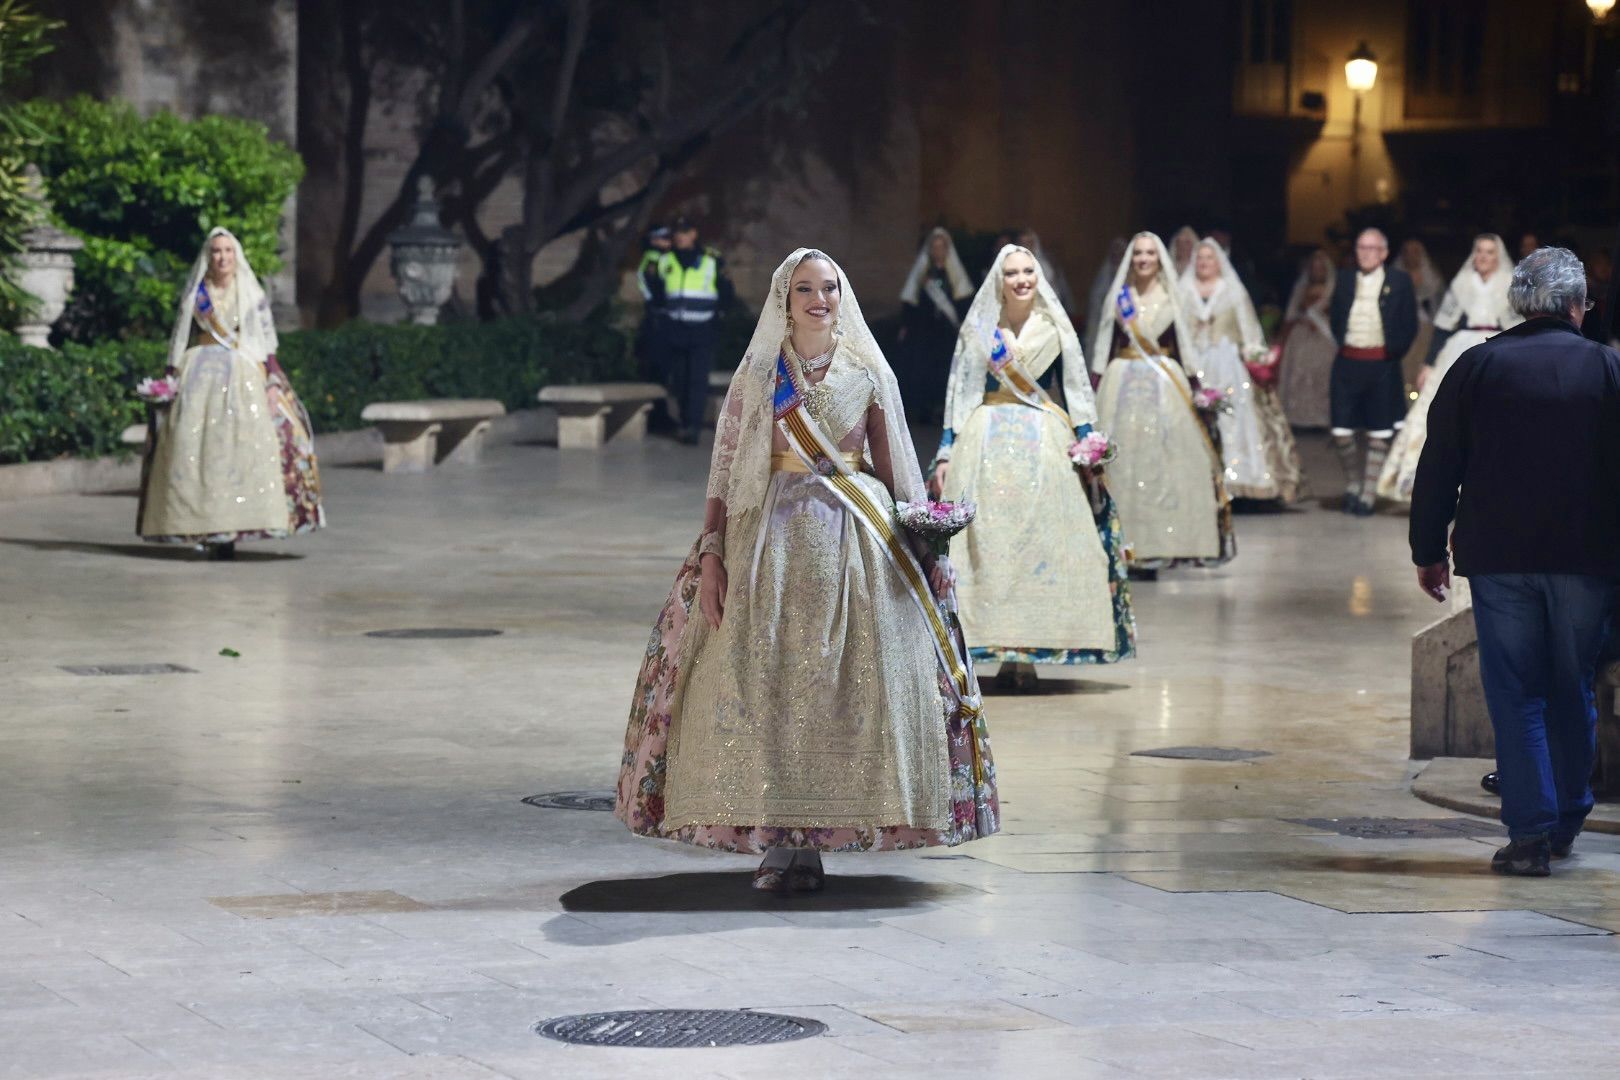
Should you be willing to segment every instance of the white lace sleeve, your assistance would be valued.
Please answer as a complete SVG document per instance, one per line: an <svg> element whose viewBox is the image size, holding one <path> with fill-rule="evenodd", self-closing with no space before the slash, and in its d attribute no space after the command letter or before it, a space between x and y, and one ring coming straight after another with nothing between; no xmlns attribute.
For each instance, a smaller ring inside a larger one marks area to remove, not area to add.
<svg viewBox="0 0 1620 1080"><path fill-rule="evenodd" d="M1438 330L1452 331L1458 328L1464 313L1463 307L1454 289L1447 288L1433 323Z"/></svg>

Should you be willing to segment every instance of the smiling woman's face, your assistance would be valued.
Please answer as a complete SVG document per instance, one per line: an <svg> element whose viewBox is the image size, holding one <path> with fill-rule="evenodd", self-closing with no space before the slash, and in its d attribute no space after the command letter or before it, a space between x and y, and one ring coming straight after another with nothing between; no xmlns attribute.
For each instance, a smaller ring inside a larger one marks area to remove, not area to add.
<svg viewBox="0 0 1620 1080"><path fill-rule="evenodd" d="M796 327L812 330L831 327L836 319L841 299L837 272L830 262L819 258L809 258L799 264L791 276L789 288L789 312Z"/></svg>
<svg viewBox="0 0 1620 1080"><path fill-rule="evenodd" d="M236 254L235 247L230 238L222 235L214 237L209 241L208 260L210 273L217 280L227 279L233 274L236 267Z"/></svg>
<svg viewBox="0 0 1620 1080"><path fill-rule="evenodd" d="M1139 237L1133 242L1131 254L1131 267L1138 280L1144 281L1158 274L1160 267L1160 260L1156 245L1147 237Z"/></svg>
<svg viewBox="0 0 1620 1080"><path fill-rule="evenodd" d="M1015 302L1020 303L1030 300L1034 295L1037 285L1037 269L1035 260L1027 253L1020 251L1015 251L1004 258L1002 266L1003 282L1003 303Z"/></svg>

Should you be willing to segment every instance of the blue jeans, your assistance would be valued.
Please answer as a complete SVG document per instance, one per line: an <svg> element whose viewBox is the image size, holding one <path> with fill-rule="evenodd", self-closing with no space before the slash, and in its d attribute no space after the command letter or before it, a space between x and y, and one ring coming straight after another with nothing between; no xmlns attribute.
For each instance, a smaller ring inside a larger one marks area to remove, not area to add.
<svg viewBox="0 0 1620 1080"><path fill-rule="evenodd" d="M1494 731L1502 808L1500 817L1513 839L1549 833L1555 843L1574 839L1594 803L1590 785L1595 755L1596 715L1593 690L1595 669L1608 635L1614 581L1585 575L1535 573L1477 575L1470 577L1483 688Z"/></svg>

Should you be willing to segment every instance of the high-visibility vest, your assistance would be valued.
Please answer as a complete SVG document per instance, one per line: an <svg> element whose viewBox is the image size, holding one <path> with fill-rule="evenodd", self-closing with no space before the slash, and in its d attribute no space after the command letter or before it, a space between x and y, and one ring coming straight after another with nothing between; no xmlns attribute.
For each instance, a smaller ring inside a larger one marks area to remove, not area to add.
<svg viewBox="0 0 1620 1080"><path fill-rule="evenodd" d="M644 304L652 303L653 298L652 293L647 284L645 273L649 268L656 267L664 253L656 248L644 251L636 270L636 282Z"/></svg>
<svg viewBox="0 0 1620 1080"><path fill-rule="evenodd" d="M664 283L667 313L675 322L704 323L712 320L717 313L719 302L718 275L718 261L712 251L705 251L693 267L682 266L675 250L661 254L658 263L658 272Z"/></svg>

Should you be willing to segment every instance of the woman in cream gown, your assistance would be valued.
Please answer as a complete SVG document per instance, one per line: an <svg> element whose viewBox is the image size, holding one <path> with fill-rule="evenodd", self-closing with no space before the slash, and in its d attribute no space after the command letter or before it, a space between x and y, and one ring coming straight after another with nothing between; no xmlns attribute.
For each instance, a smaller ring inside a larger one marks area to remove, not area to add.
<svg viewBox="0 0 1620 1080"><path fill-rule="evenodd" d="M1418 373L1419 394L1398 431L1378 483L1377 495L1409 504L1418 463L1425 442L1427 412L1447 371L1463 352L1524 320L1513 309L1507 294L1514 265L1502 239L1494 233L1477 236L1470 258L1454 277L1434 319L1434 337L1429 364Z"/></svg>
<svg viewBox="0 0 1620 1080"><path fill-rule="evenodd" d="M1118 443L1119 457L1110 467L1110 486L1118 503L1133 570L1149 577L1160 568L1175 565L1214 566L1233 558L1236 549L1219 451L1210 428L1195 409L1192 386L1182 361L1194 338L1179 301L1168 252L1159 236L1146 231L1135 235L1110 287L1112 318L1098 328L1091 360L1101 375L1097 396L1100 426Z"/></svg>
<svg viewBox="0 0 1620 1080"><path fill-rule="evenodd" d="M996 830L994 770L972 670L949 610L953 602L948 561L916 556L894 525L894 502L927 498L895 381L842 271L822 252L799 248L778 267L755 333L731 383L717 427L703 533L683 565L653 631L636 685L618 784L616 814L638 834L728 851L765 854L753 884L764 891L812 891L822 885L820 852L885 850L959 844Z"/></svg>
<svg viewBox="0 0 1620 1080"><path fill-rule="evenodd" d="M1008 245L999 253L966 316L953 359L945 403L946 426L934 466L934 485L949 500L971 499L978 507L974 523L953 544L962 624L975 661L1001 661L1003 681L1027 687L1034 679L1033 663L1072 664L1112 662L1134 654L1135 633L1117 510L1099 478L1080 476L1068 455L1069 446L1095 426L1096 410L1089 375L1074 328L1030 248ZM1047 390L1021 394L994 370L1002 354L1015 359L1031 383L1061 387L1061 407Z"/></svg>
<svg viewBox="0 0 1620 1080"><path fill-rule="evenodd" d="M319 476L309 419L276 360L277 337L268 302L235 236L222 227L210 231L182 296L171 343L168 373L179 385L173 402L154 407L142 480L136 532L148 541L203 545L214 558L230 558L238 541L286 538L324 525Z"/></svg>
<svg viewBox="0 0 1620 1080"><path fill-rule="evenodd" d="M1193 372L1200 385L1222 390L1232 403L1232 411L1218 416L1226 489L1231 498L1289 503L1298 499L1303 475L1297 449L1274 388L1253 381L1246 362L1266 356L1266 341L1251 299L1220 244L1212 238L1198 241L1192 264L1180 279L1182 302L1192 324L1194 349Z"/></svg>
<svg viewBox="0 0 1620 1080"><path fill-rule="evenodd" d="M1307 259L1293 288L1285 314L1278 386L1282 409L1290 425L1298 428L1319 429L1329 427L1330 381L1332 367L1338 348L1330 327L1330 310L1336 275L1332 259L1325 250L1318 249Z"/></svg>

